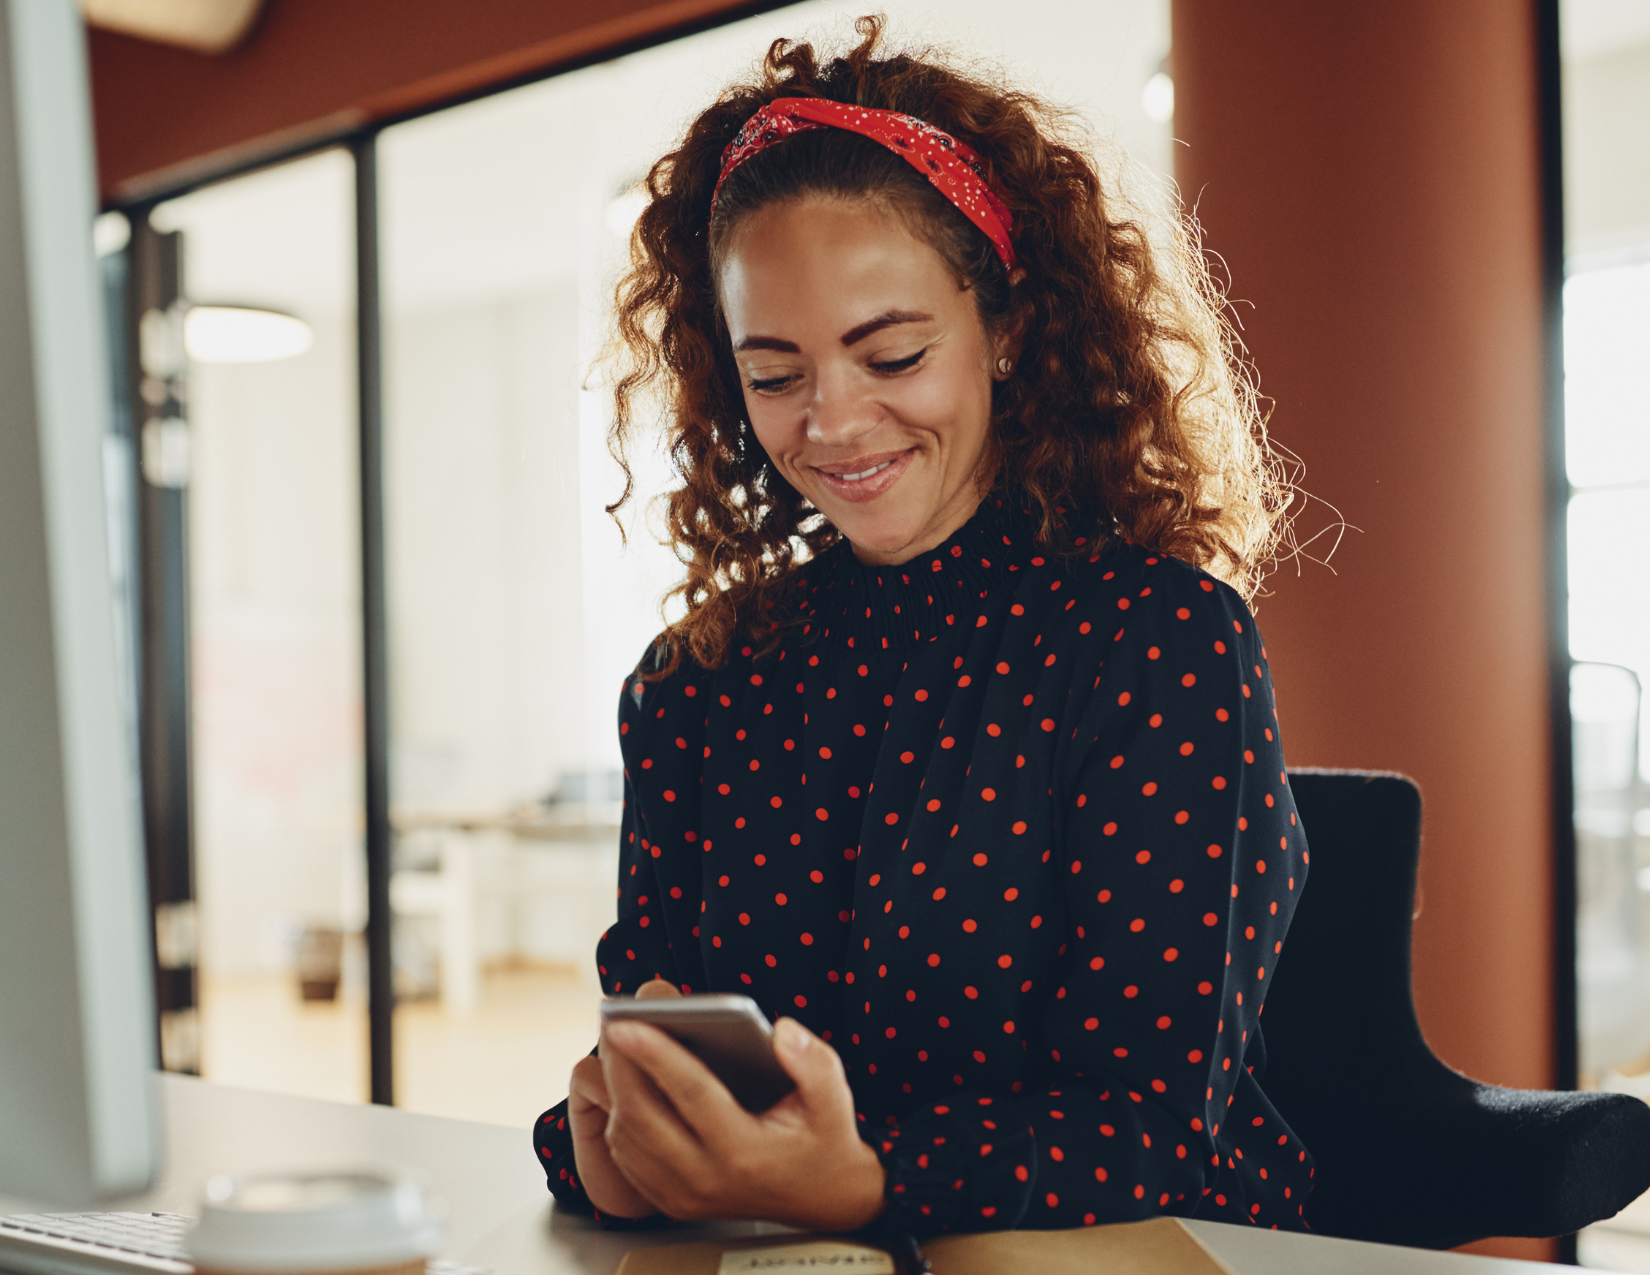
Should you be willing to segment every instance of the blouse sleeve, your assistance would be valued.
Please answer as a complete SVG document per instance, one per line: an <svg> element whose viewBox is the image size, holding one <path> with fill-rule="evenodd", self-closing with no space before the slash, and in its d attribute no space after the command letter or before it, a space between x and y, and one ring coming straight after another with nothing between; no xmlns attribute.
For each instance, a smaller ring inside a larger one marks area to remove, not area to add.
<svg viewBox="0 0 1650 1275"><path fill-rule="evenodd" d="M1260 1062L1258 1027L1263 996L1305 876L1306 849L1289 792L1264 654L1249 611L1234 591L1190 570L1152 576L1160 597L1140 601L1105 648L1091 699L1079 718L1071 756L1057 782L1056 847L1068 879L1064 978L1046 1005L1041 1026L1049 1084L1017 1094L964 1093L866 1137L879 1149L889 1180L886 1228L924 1236L951 1229L1058 1228L1193 1211L1268 1225L1294 1217L1309 1188L1310 1159L1260 1094L1249 1071ZM1229 1111L1246 1126L1215 1142Z"/></svg>
<svg viewBox="0 0 1650 1275"><path fill-rule="evenodd" d="M654 869L653 843L648 836L646 820L637 802L629 766L636 754L632 741L639 739L648 719L643 708L658 692L658 686L632 678L621 697L619 716L622 751L625 759L624 804L620 834L620 852L616 919L598 940L597 959L601 987L608 996L631 993L654 977L681 983L665 931ZM534 1148L547 1175L550 1190L562 1207L590 1216L598 1215L578 1181L565 1099L540 1117L534 1127Z"/></svg>

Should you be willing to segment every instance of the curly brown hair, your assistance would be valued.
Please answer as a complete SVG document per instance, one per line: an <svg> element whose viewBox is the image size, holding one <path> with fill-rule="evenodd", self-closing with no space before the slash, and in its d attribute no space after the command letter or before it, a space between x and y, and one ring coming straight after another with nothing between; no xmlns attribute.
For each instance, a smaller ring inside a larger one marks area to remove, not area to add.
<svg viewBox="0 0 1650 1275"><path fill-rule="evenodd" d="M884 21L868 16L855 23L860 40L850 52L821 63L810 43L776 40L751 82L733 85L693 120L679 146L653 164L646 178L647 204L632 234L630 264L617 289L615 416L609 442L628 479L615 513L635 490L626 458L651 404L663 418L668 452L682 482L665 496L667 534L687 573L675 590L686 612L665 630L658 676L675 668L685 654L704 667L720 667L737 641L770 651L782 638L800 565L840 536L778 472L753 434L719 304L718 269L732 226L767 203L813 195L876 200L898 211L971 290L988 331L1013 326L1021 348L1015 375L995 385L991 433L979 478L982 490L1014 491L1040 518L1051 551L1088 553L1122 538L1203 566L1252 598L1283 530L1291 493L1267 441L1250 374L1188 218L1177 217L1154 246L1142 212L1102 184L1091 143L1072 115L929 52L880 56ZM756 110L777 97L815 96L914 115L974 146L1012 216L1014 248L1025 277L1014 283L987 239L908 164L873 141L834 128L804 133L762 152L731 173L710 215L723 149Z"/></svg>

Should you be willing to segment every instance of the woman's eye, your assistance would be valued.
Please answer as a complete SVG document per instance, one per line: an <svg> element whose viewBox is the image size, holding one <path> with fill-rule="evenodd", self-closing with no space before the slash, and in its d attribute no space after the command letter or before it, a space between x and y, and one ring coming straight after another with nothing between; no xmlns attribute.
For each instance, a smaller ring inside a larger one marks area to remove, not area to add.
<svg viewBox="0 0 1650 1275"><path fill-rule="evenodd" d="M782 389L791 383L795 378L789 375L773 378L750 378L747 382L748 388L754 392L767 392Z"/></svg>
<svg viewBox="0 0 1650 1275"><path fill-rule="evenodd" d="M921 361L927 352L927 347L905 358L886 362L872 362L868 365L872 370L882 374L892 374L904 371L914 367Z"/></svg>

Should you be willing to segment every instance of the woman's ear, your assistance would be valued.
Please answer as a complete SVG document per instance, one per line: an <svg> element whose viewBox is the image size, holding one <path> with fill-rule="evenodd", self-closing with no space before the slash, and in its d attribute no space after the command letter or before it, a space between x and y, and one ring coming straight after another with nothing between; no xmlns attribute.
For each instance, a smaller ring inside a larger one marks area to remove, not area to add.
<svg viewBox="0 0 1650 1275"><path fill-rule="evenodd" d="M1022 303L1011 302L1010 312L1005 322L992 336L991 360L994 378L998 380L1006 380L1019 360L1028 316ZM1026 278L1026 270L1016 267L1009 275L1010 288L1016 288Z"/></svg>

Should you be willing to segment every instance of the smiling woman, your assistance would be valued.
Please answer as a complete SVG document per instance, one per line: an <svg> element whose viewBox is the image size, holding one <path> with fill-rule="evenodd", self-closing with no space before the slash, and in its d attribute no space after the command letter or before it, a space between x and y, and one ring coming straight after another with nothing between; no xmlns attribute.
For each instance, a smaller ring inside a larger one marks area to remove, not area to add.
<svg viewBox="0 0 1650 1275"><path fill-rule="evenodd" d="M1159 250L1103 191L1090 157L1061 137L1054 111L925 58L878 57L879 24L863 19L859 47L821 66L808 45L775 44L758 83L729 89L653 169L620 296L616 444L631 441L642 401L662 398L681 486L667 496L686 612L647 651L619 706L627 788L616 921L601 938L597 961L609 995L739 993L780 1014L774 1048L796 1089L764 1113L748 1113L692 1054L640 1021L611 1027L534 1133L551 1188L564 1205L617 1219L751 1217L834 1231L868 1226L922 1237L949 1230L1079 1226L1168 1212L1299 1228L1312 1180L1311 1157L1261 1090L1260 1010L1306 871L1306 846L1287 783L1264 651L1245 603L1275 539L1285 498L1206 280L1184 234Z"/></svg>
<svg viewBox="0 0 1650 1275"><path fill-rule="evenodd" d="M912 234L900 217L878 204L816 196L769 205L749 215L732 238L722 271L723 313L747 396L750 427L778 474L846 539L862 562L899 563L935 546L966 520L980 501L978 478L989 432L993 367L1009 357L1006 335L986 333L970 292L962 289L942 258ZM898 499L880 499L899 485Z"/></svg>

